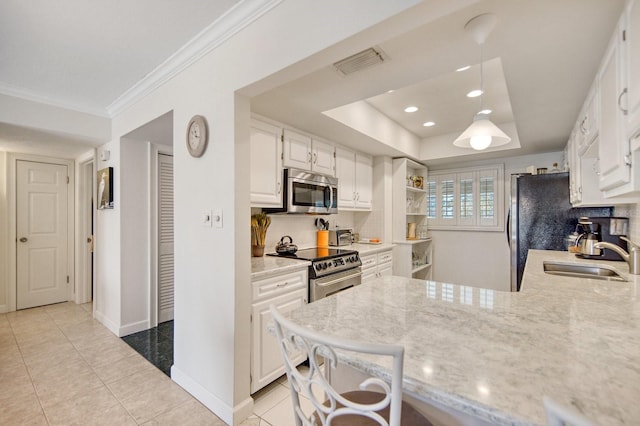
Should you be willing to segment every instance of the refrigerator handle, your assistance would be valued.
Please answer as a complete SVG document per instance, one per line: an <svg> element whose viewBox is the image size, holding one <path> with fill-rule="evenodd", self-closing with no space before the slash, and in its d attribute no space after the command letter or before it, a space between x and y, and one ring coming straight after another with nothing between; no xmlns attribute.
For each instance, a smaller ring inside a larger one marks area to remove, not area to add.
<svg viewBox="0 0 640 426"><path fill-rule="evenodd" d="M511 210L509 209L507 214L506 227L505 231L507 239L508 246L511 247L510 230L510 224L511 214Z"/></svg>

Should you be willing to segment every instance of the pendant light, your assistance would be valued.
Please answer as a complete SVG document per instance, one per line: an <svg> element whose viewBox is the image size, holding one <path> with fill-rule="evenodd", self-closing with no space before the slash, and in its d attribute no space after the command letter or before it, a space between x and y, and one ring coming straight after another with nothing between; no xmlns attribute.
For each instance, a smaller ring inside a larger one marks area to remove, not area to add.
<svg viewBox="0 0 640 426"><path fill-rule="evenodd" d="M489 120L488 114L482 112L475 115L473 122L453 143L456 147L469 148L477 150L484 150L490 146L494 147L504 145L510 142L511 138ZM484 93L483 84L483 49L484 43L496 24L496 18L494 14L487 13L475 17L466 23L465 28L480 46L480 111L483 111L483 105L482 101Z"/></svg>

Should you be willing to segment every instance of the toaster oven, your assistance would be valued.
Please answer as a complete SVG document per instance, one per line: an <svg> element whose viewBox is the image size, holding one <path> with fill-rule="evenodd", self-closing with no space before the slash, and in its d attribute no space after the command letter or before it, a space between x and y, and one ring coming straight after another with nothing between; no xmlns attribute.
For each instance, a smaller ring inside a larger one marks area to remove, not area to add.
<svg viewBox="0 0 640 426"><path fill-rule="evenodd" d="M344 246L352 244L353 240L353 233L351 229L339 229L335 230L329 230L329 246Z"/></svg>

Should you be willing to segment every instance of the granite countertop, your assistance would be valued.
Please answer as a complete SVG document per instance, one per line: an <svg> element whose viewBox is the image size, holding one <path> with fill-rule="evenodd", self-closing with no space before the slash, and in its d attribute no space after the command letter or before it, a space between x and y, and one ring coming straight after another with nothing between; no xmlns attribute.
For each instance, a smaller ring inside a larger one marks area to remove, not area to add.
<svg viewBox="0 0 640 426"><path fill-rule="evenodd" d="M276 274L292 272L305 269L311 264L311 262L302 260L276 256L268 256L267 255L260 257L251 257L251 269L252 267L251 279L253 280L262 278Z"/></svg>
<svg viewBox="0 0 640 426"><path fill-rule="evenodd" d="M514 293L398 277L385 277L302 307L288 314L295 322L322 332L361 341L401 344L405 347L404 390L427 402L432 401L495 424L545 424L542 396L546 394L564 405L572 406L591 419L603 425L636 424L640 416L640 276L629 275L627 263L581 260L566 252L531 250L529 254L521 292ZM611 265L630 281L626 283L550 275L543 272L544 260ZM361 371L369 370L383 376L391 367L375 357L360 356L343 360Z"/></svg>
<svg viewBox="0 0 640 426"><path fill-rule="evenodd" d="M371 254L387 250L392 249L395 245L391 243L371 244L358 243L354 243L348 246L342 247L339 248L353 249L358 251L360 256Z"/></svg>

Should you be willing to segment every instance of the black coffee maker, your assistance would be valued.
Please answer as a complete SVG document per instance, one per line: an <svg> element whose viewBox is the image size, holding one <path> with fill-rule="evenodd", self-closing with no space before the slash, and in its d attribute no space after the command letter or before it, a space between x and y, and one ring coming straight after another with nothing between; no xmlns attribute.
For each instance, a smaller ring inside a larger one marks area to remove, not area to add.
<svg viewBox="0 0 640 426"><path fill-rule="evenodd" d="M580 245L580 252L576 256L589 259L621 261L623 260L621 256L612 250L604 248L598 249L594 247L595 242L605 241L617 245L627 252L627 243L619 238L628 235L628 218L620 217L580 217L578 224L578 228L582 227L583 232L576 241L576 245Z"/></svg>

